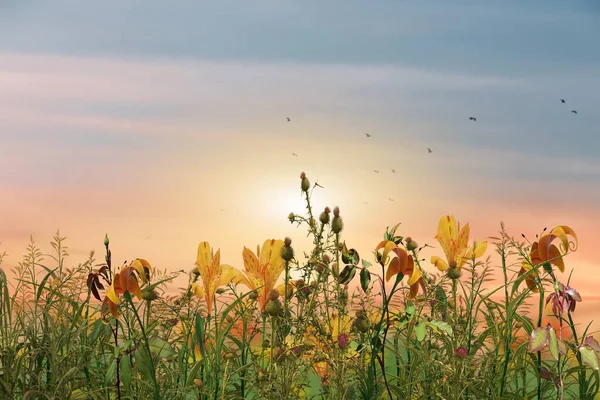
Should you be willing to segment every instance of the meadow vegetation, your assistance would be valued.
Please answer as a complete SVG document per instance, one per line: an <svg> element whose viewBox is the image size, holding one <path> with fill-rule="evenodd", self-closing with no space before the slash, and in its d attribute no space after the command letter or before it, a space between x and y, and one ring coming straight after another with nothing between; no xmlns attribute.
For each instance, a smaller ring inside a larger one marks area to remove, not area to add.
<svg viewBox="0 0 600 400"><path fill-rule="evenodd" d="M17 279L9 281L0 264L0 399L259 399L593 399L599 391L599 345L587 327L574 325L573 314L581 296L569 284L565 256L577 249L577 235L568 225L545 229L533 239L511 237L502 224L499 234L484 241L470 241L469 223L462 225L451 216L441 216L435 238L439 246L421 246L397 225L386 229L382 238L374 238L372 249L357 250L343 240L344 222L339 208L318 210L310 199L314 186L302 172L299 189L306 202L306 212L289 214L290 223L305 228L313 239L313 248L300 253L293 248L291 239L268 239L254 249L243 248L239 266L222 265L220 251L205 241L198 244L196 266L189 274L189 285L178 295L164 295L164 287L176 275L153 268L150 261L140 258L121 265L112 254L108 235L101 263L92 251L87 261L71 269L65 267L68 250L58 231L52 242L54 253L45 256L33 240L21 262L12 270ZM555 324L542 324L543 315L552 314ZM495 251L499 262L495 266L490 255Z"/></svg>

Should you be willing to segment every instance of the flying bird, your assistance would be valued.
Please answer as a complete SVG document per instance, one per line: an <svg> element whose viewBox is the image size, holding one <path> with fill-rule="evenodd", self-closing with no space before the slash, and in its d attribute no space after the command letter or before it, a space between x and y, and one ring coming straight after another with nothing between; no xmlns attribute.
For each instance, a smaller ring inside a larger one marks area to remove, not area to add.
<svg viewBox="0 0 600 400"><path fill-rule="evenodd" d="M427 147L428 153L432 153L432 151L429 147L428 149Z"/></svg>
<svg viewBox="0 0 600 400"><path fill-rule="evenodd" d="M395 173L396 172L395 169L391 169L392 173Z"/></svg>
<svg viewBox="0 0 600 400"><path fill-rule="evenodd" d="M577 114L577 111L576 110L572 110L571 113Z"/></svg>
<svg viewBox="0 0 600 400"><path fill-rule="evenodd" d="M371 137L372 135L368 133L365 133L366 137Z"/></svg>
<svg viewBox="0 0 600 400"><path fill-rule="evenodd" d="M378 170L374 170L375 173L379 174L379 171Z"/></svg>
<svg viewBox="0 0 600 400"><path fill-rule="evenodd" d="M288 122L289 122L292 120L288 117L286 117Z"/></svg>
<svg viewBox="0 0 600 400"><path fill-rule="evenodd" d="M561 103L565 103L567 102L563 99L560 99Z"/></svg>
<svg viewBox="0 0 600 400"><path fill-rule="evenodd" d="M291 153L291 155L296 157L299 155L296 153Z"/></svg>
<svg viewBox="0 0 600 400"><path fill-rule="evenodd" d="M393 202L395 200L392 198L388 198L389 201Z"/></svg>
<svg viewBox="0 0 600 400"><path fill-rule="evenodd" d="M476 121L476 118L474 117L469 117L469 120Z"/></svg>
<svg viewBox="0 0 600 400"><path fill-rule="evenodd" d="M365 201L363 201L362 204L368 205L369 203Z"/></svg>

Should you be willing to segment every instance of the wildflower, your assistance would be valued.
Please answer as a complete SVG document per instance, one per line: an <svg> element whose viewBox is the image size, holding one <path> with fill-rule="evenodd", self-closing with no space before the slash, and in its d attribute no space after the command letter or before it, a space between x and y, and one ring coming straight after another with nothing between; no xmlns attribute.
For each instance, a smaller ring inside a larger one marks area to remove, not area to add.
<svg viewBox="0 0 600 400"><path fill-rule="evenodd" d="M263 243L262 250L258 245L256 255L250 249L244 248L242 253L244 262L245 274L243 281L250 289L258 291L257 295L260 311L265 311L265 307L269 298L269 293L274 287L279 277L285 268L284 260L281 255L281 250L284 246L284 241L280 240L270 239Z"/></svg>
<svg viewBox="0 0 600 400"><path fill-rule="evenodd" d="M456 356L460 357L461 358L465 358L468 354L468 352L466 348L464 347L457 347L454 352Z"/></svg>
<svg viewBox="0 0 600 400"><path fill-rule="evenodd" d="M469 236L470 230L468 222L461 230L460 224L456 222L455 218L451 216L445 216L440 219L438 227L438 232L435 238L440 244L445 254L447 262L436 256L431 257L431 263L441 271L449 270L448 274L451 279L455 279L459 277L462 266L470 259L482 257L487 248L487 241L475 242L473 246L469 248Z"/></svg>
<svg viewBox="0 0 600 400"><path fill-rule="evenodd" d="M218 288L229 283L237 284L243 280L243 276L241 272L228 265L220 264L220 250L213 254L213 250L208 242L201 242L198 247L197 259L195 264L202 280L202 286L197 282L192 283L191 289L198 297L205 298L207 306L207 314L211 315L215 295Z"/></svg>
<svg viewBox="0 0 600 400"><path fill-rule="evenodd" d="M566 286L559 282L558 281L557 287L555 292L549 295L546 301L546 306L548 303L552 303L552 309L555 316L560 316L566 308L570 312L574 311L576 306L576 302L581 302L582 299L578 292L573 288Z"/></svg>
<svg viewBox="0 0 600 400"><path fill-rule="evenodd" d="M124 268L114 276L111 284L107 291L101 307L101 312L104 319L108 310L114 318L118 318L118 306L120 303L119 295L128 292L134 294L138 299L142 299L142 292L139 285L138 278L138 274L144 284L147 282L149 277L149 272L151 268L150 264L145 259L136 259L128 266Z"/></svg>
<svg viewBox="0 0 600 400"><path fill-rule="evenodd" d="M346 349L349 345L350 340L349 339L348 335L345 333L340 333L337 340L338 344L341 349Z"/></svg>
<svg viewBox="0 0 600 400"><path fill-rule="evenodd" d="M537 281L538 273L537 268L542 264L552 273L551 265L555 265L563 273L565 268L563 256L570 251L575 251L577 248L577 237L574 231L568 226L557 226L548 233L540 236L538 240L532 244L530 251L529 259L523 260L519 274L521 276L534 269L525 279L526 284L532 292L538 292ZM558 238L561 242L561 250L551 242ZM570 241L568 236L574 237L574 241Z"/></svg>
<svg viewBox="0 0 600 400"><path fill-rule="evenodd" d="M413 257L406 252L406 250L400 247L394 242L390 240L384 240L377 245L376 250L382 266L388 264L385 280L389 281L391 277L396 275L401 274L400 280L406 275L410 275L408 282L410 288L409 299L415 298L420 285L424 292L425 290L425 286L422 277L422 273L420 269L415 266ZM388 256L391 252L396 256L390 260ZM379 249L383 249L383 253L379 254Z"/></svg>

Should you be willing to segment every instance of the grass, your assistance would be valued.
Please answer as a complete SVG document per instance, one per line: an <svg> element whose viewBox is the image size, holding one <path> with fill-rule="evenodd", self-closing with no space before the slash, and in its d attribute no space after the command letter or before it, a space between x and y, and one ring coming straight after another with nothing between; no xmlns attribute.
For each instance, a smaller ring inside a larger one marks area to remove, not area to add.
<svg viewBox="0 0 600 400"><path fill-rule="evenodd" d="M0 399L8 399L408 399L594 399L600 386L598 369L600 346L587 329L578 332L572 317L581 296L563 280L566 256L577 248L577 236L567 225L544 231L531 241L512 238L501 223L500 233L487 241L469 242L468 224L462 227L450 216L441 217L437 238L441 249L431 249L398 232L399 226L388 227L367 258L342 240L344 223L340 210L326 208L318 214L310 199L314 187L303 173L300 187L307 204L305 215L292 213L287 217L291 223L307 229L314 246L300 257L289 240L267 240L255 251L243 249L243 269L220 264L220 253L203 241L198 248L197 268L190 272L187 289L176 295L163 295L164 287L176 276L153 268L148 260L138 259L121 266L114 265L108 236L104 239L105 253L101 263L92 251L88 260L72 269L65 268L68 249L58 231L52 241L53 253L45 256L32 239L21 262L12 271L17 278L9 283L1 265L6 253L0 254ZM553 314L554 325L542 324L542 315ZM489 255L495 249L501 262L494 266Z"/></svg>

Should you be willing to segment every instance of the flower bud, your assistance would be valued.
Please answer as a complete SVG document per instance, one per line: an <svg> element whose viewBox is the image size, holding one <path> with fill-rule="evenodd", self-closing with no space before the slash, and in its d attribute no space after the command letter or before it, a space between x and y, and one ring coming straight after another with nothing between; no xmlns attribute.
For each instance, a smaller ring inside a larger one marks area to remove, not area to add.
<svg viewBox="0 0 600 400"><path fill-rule="evenodd" d="M294 251L292 247L290 246L285 246L281 248L280 254L283 259L283 260L288 261L292 260L294 257Z"/></svg>
<svg viewBox="0 0 600 400"><path fill-rule="evenodd" d="M331 260L330 256L328 254L324 254L322 257L323 262L326 264L330 262Z"/></svg>
<svg viewBox="0 0 600 400"><path fill-rule="evenodd" d="M461 277L461 269L454 267L453 269L452 267L447 270L447 275L449 279L455 280Z"/></svg>
<svg viewBox="0 0 600 400"><path fill-rule="evenodd" d="M320 215L319 219L322 224L325 225L329 223L330 221L330 217L328 213L324 212L323 211Z"/></svg>
<svg viewBox="0 0 600 400"><path fill-rule="evenodd" d="M343 222L340 216L338 215L339 216L334 216L333 221L332 219L331 229L334 233L338 234L342 231L343 227Z"/></svg>
<svg viewBox="0 0 600 400"><path fill-rule="evenodd" d="M281 316L283 312L283 310L281 302L277 299L275 300L269 300L266 305L265 308L265 312L269 315L274 317L277 316Z"/></svg>
<svg viewBox="0 0 600 400"><path fill-rule="evenodd" d="M292 223L293 223L295 219L295 215L293 212L288 215L288 220Z"/></svg>
<svg viewBox="0 0 600 400"><path fill-rule="evenodd" d="M269 300L276 300L278 299L280 295L278 290L274 289L270 289L268 297L269 297Z"/></svg>
<svg viewBox="0 0 600 400"><path fill-rule="evenodd" d="M409 237L407 237L406 240L406 248L408 251L412 251L418 248L418 244Z"/></svg>
<svg viewBox="0 0 600 400"><path fill-rule="evenodd" d="M225 293L226 291L226 289L224 288L217 288L215 292L217 293L215 294L220 294L218 295Z"/></svg>
<svg viewBox="0 0 600 400"><path fill-rule="evenodd" d="M154 289L149 289L145 288L147 289L142 290L142 299L148 301L152 301L157 299L158 298L158 294L157 293Z"/></svg>
<svg viewBox="0 0 600 400"><path fill-rule="evenodd" d="M336 206L333 211L334 217L339 217L340 212L339 207Z"/></svg>
<svg viewBox="0 0 600 400"><path fill-rule="evenodd" d="M284 240L284 246L288 247L291 246L292 241L291 238L287 237Z"/></svg>
<svg viewBox="0 0 600 400"><path fill-rule="evenodd" d="M358 317L357 315L357 317L353 322L352 326L359 332L361 333L365 333L369 331L370 325L370 321L365 317Z"/></svg>
<svg viewBox="0 0 600 400"><path fill-rule="evenodd" d="M108 246L109 244L109 239L107 234L105 234L104 243L105 246Z"/></svg>
<svg viewBox="0 0 600 400"><path fill-rule="evenodd" d="M303 171L300 177L301 177L301 190L304 192L308 192L308 191L310 188L310 183L304 172Z"/></svg>

